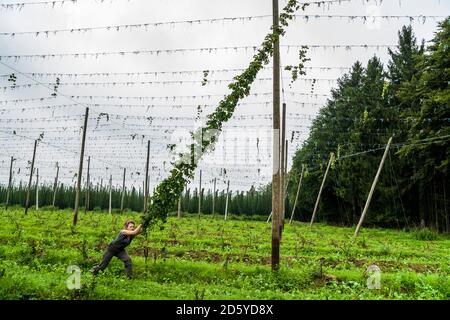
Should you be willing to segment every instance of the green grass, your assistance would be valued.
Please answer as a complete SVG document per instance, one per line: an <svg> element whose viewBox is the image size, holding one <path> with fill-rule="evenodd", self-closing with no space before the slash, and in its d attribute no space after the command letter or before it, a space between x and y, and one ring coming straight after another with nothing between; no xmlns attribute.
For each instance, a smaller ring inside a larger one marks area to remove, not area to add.
<svg viewBox="0 0 450 320"><path fill-rule="evenodd" d="M129 212L123 215L94 212L80 215L78 226L71 227L72 212L67 210L30 210L26 217L22 209L0 210L0 299L450 299L450 237L435 234L428 230L407 232L382 229L363 229L358 238L353 238L353 228L336 227L318 224L310 228L306 223L285 224L281 246L281 267L279 272L273 273L270 266L271 246L271 225L262 221L230 220L224 221L222 216L187 216L180 219L170 217L162 230L158 227L136 238L127 249L133 260L134 280L127 280L121 262L114 257L106 270L94 278L88 270L100 260L107 245L117 234L126 218L132 218L139 222L141 214ZM68 265L78 265L81 269L81 290L69 290L66 285ZM367 268L374 263L381 269L380 289L369 289ZM148 257L143 253L148 248Z"/></svg>

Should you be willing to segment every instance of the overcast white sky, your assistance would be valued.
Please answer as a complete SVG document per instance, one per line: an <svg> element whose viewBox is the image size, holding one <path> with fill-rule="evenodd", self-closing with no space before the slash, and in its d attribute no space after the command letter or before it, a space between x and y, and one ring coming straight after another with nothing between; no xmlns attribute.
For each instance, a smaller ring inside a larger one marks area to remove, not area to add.
<svg viewBox="0 0 450 320"><path fill-rule="evenodd" d="M100 104L91 106L85 157L90 156L93 185L113 175L113 184L121 184L122 167L127 167L127 185L142 186L147 140L151 140L151 188L168 174L170 157L167 143L185 144L179 140L202 121L228 91L227 84L239 71L210 72L208 85L201 86L202 72L97 76L61 76L60 95L55 99L48 99L53 92L41 84L23 88L20 84L37 84L33 80L15 72L19 88L0 90L0 101L0 183L7 184L10 156L18 158L14 165L14 182L25 181L29 172L25 167L32 154L33 141L44 131L43 143L39 143L36 160L41 181L50 183L54 177L56 160L60 163L61 182L74 183L78 166L83 113L87 104ZM79 28L234 17L263 16L267 17L220 22L185 23L128 29L48 34L0 35L0 61L23 73L117 73L194 71L245 68L254 54L253 50L218 50L198 52L112 55L95 57L32 58L8 59L3 56L61 53L91 53L252 46L258 46L270 29L272 6L271 0L159 0L155 1L133 0L94 1L80 0L74 4L70 2L53 5L25 5L20 10L0 8L0 33ZM297 15L309 15L309 20L299 17L290 24L281 45L396 45L398 29L411 22L407 19L370 19L364 24L362 19L314 17L318 15L383 16L406 15L446 16L450 14L450 1L393 0L375 1L352 0L338 4L317 6L312 5ZM223 189L228 178L233 190L247 190L250 185L266 183L271 179L271 68L262 71L252 90L253 95L245 99L237 109L235 118L227 124L214 153L206 156L200 164L206 189L214 177L218 177L218 188ZM289 88L289 73L284 73L285 100L288 107L287 134L290 156L308 135L309 115L316 114L337 79L346 70L310 68L304 78ZM375 54L386 64L388 49L381 47L364 49L309 49L309 67L350 67L357 59L364 63ZM440 18L411 21L418 40L430 40ZM297 63L298 49L281 48L281 65ZM0 64L0 87L10 86L7 75L13 73L12 69ZM55 83L56 76L29 76L43 83ZM106 99L99 96L148 97L144 99ZM302 95L311 92L311 79L317 79L313 96ZM67 85L73 83L110 83L106 85ZM198 105L203 105L200 119L196 121ZM96 121L101 112L109 113L109 121L104 117ZM45 98L46 99L16 102L10 100ZM147 82L125 85L111 82ZM220 175L222 167L227 170L227 176ZM124 119L126 115L143 117ZM287 2L280 0L280 10ZM179 80L195 82L172 83ZM214 79L226 80L214 84ZM92 100L80 96L95 96ZM144 117L153 117L152 123ZM77 96L70 99L62 95Z"/></svg>

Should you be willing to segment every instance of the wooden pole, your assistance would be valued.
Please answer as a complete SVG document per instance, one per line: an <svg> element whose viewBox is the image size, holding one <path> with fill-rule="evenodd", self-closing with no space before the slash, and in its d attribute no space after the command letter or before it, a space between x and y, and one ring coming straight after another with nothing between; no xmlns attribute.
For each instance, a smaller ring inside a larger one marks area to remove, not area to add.
<svg viewBox="0 0 450 320"><path fill-rule="evenodd" d="M285 214L286 208L287 193L287 189L289 182L289 174L287 174L288 151L288 140L285 140L285 144L284 152L285 150L284 161L284 171L283 176L284 174L283 181L283 195L282 202L283 200L282 207L282 228L284 229L285 220L286 212ZM284 130L286 129L285 127Z"/></svg>
<svg viewBox="0 0 450 320"><path fill-rule="evenodd" d="M392 137L390 137L387 144L381 161L377 172L371 187L366 203L359 221L354 234L355 238L358 235L363 222L368 210L377 182L387 155L392 141Z"/></svg>
<svg viewBox="0 0 450 320"><path fill-rule="evenodd" d="M202 190L202 170L200 170L199 183L198 206L198 215L200 218L201 210L201 206Z"/></svg>
<svg viewBox="0 0 450 320"><path fill-rule="evenodd" d="M187 200L188 190L187 185L186 183L184 190L185 191L184 194L185 195L184 198L182 205L182 208L184 212L188 212L188 208L189 202ZM190 188L189 191L190 193Z"/></svg>
<svg viewBox="0 0 450 320"><path fill-rule="evenodd" d="M294 213L297 203L299 193L301 185L304 172L304 166L302 163L302 169L300 178L297 190L296 195L294 202L293 208L290 219L289 223L290 225L293 219Z"/></svg>
<svg viewBox="0 0 450 320"><path fill-rule="evenodd" d="M215 204L216 188L216 178L214 178L213 191L212 206L212 214L214 217L215 213Z"/></svg>
<svg viewBox="0 0 450 320"><path fill-rule="evenodd" d="M288 164L288 159L287 161L288 153L288 149L287 151L288 145L288 140L286 140L285 158L285 170L286 176L285 174L284 189L284 199L286 200L288 196L287 190L289 185L290 177L290 173L289 173L287 168Z"/></svg>
<svg viewBox="0 0 450 320"><path fill-rule="evenodd" d="M310 224L310 228L311 227L314 221L318 207L318 206L323 188L326 180L331 163L332 162L334 157L334 153L331 153L330 156L328 163L321 186L320 187L317 199L315 205L311 220Z"/></svg>
<svg viewBox="0 0 450 320"><path fill-rule="evenodd" d="M280 219L280 197L281 193L280 176L280 95L280 62L279 39L275 37L273 44L273 165L272 188L272 242L271 265L273 271L279 270L280 250L280 240L281 236ZM273 29L276 30L279 28L279 15L278 0L273 0Z"/></svg>
<svg viewBox="0 0 450 320"><path fill-rule="evenodd" d="M287 173L288 159L288 140L285 140L285 155L284 170L285 174ZM285 193L287 188L287 187L289 183L289 179L286 179L285 177L284 185Z"/></svg>
<svg viewBox="0 0 450 320"><path fill-rule="evenodd" d="M86 195L85 204L85 208L84 212L86 213L89 209L90 195L90 156L88 156L88 160L87 175L87 180Z"/></svg>
<svg viewBox="0 0 450 320"><path fill-rule="evenodd" d="M125 184L126 172L126 168L124 168L123 175L123 183L122 190L121 203L121 207L120 212L123 213L124 205L125 189Z"/></svg>
<svg viewBox="0 0 450 320"><path fill-rule="evenodd" d="M10 167L10 171L9 175L8 186L6 198L5 209L9 208L8 207L9 202L9 198L12 186L12 168L14 159L13 155L11 158Z"/></svg>
<svg viewBox="0 0 450 320"><path fill-rule="evenodd" d="M178 206L177 217L180 218L181 218L181 200L182 196L180 193L180 196L178 200Z"/></svg>
<svg viewBox="0 0 450 320"><path fill-rule="evenodd" d="M39 209L39 171L37 167L36 169L36 211L40 210Z"/></svg>
<svg viewBox="0 0 450 320"><path fill-rule="evenodd" d="M56 162L57 171L56 174L54 182L53 195L52 206L55 207L56 194L57 190L58 183L59 167L58 162Z"/></svg>
<svg viewBox="0 0 450 320"><path fill-rule="evenodd" d="M34 169L35 155L36 154L37 140L35 140L34 147L33 155L32 160L30 172L30 176L29 180L27 193L25 207L25 213L26 215L28 210L29 204L29 199L31 186L33 173Z"/></svg>
<svg viewBox="0 0 450 320"><path fill-rule="evenodd" d="M110 175L109 186L109 214L113 213L112 212L112 174Z"/></svg>
<svg viewBox="0 0 450 320"><path fill-rule="evenodd" d="M228 208L229 190L229 182L230 182L228 179L227 186L226 200L225 207L225 213L224 220L228 219L227 218Z"/></svg>
<svg viewBox="0 0 450 320"><path fill-rule="evenodd" d="M148 177L149 166L150 148L150 140L148 140L147 149L147 154L145 174L144 196L144 213L148 212L147 211L148 205L148 196L149 192Z"/></svg>
<svg viewBox="0 0 450 320"><path fill-rule="evenodd" d="M89 112L89 108L86 108L85 115L83 131L81 149L80 157L79 168L77 179L77 183L74 210L73 223L74 227L77 224L79 205L80 194L81 190L81 183L83 164L84 152L87 127L88 116Z"/></svg>
<svg viewBox="0 0 450 320"><path fill-rule="evenodd" d="M280 239L282 236L282 232L284 225L284 220L285 216L284 212L285 186L285 135L286 110L286 105L284 102L282 105L281 132L281 139L280 143L281 147L281 159L280 164L281 162L280 171L280 199L280 227L281 225Z"/></svg>

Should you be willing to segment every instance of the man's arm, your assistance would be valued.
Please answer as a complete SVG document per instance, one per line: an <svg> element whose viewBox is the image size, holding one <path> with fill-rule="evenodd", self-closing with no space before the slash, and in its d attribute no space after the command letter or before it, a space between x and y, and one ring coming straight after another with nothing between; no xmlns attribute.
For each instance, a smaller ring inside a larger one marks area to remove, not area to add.
<svg viewBox="0 0 450 320"><path fill-rule="evenodd" d="M122 233L126 235L137 235L141 233L142 233L142 224L140 224L135 230L131 231L124 229L126 230L122 230Z"/></svg>
<svg viewBox="0 0 450 320"><path fill-rule="evenodd" d="M142 233L143 230L142 225L141 223L134 231L135 231L137 236L139 234Z"/></svg>

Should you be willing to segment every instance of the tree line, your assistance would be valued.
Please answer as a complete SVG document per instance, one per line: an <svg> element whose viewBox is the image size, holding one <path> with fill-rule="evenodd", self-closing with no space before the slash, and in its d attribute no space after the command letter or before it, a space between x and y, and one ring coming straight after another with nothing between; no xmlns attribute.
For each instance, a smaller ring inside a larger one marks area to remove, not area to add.
<svg viewBox="0 0 450 320"><path fill-rule="evenodd" d="M417 42L411 26L404 26L398 33L398 49L388 51L390 57L386 68L375 55L364 67L359 61L355 62L350 71L339 79L337 88L332 89L330 98L313 122L309 137L294 155L289 188L290 198L294 197L303 164L306 168L295 213L297 218L304 221L309 221L331 152L335 155L320 201L319 220L348 225L353 225L357 223L365 204L367 196L388 140L393 136L393 144L382 170L365 223L387 227L429 227L442 232L449 232L449 202L450 116L450 19L446 19L438 24L438 29L429 45Z"/></svg>
<svg viewBox="0 0 450 320"><path fill-rule="evenodd" d="M253 187L248 191L237 191L229 190L227 213L234 215L269 216L271 209L271 189L268 185L257 190ZM48 208L53 206L53 196L55 199L54 207L58 209L73 209L75 201L76 187L72 185L59 184L55 194L53 186L43 184L39 185L38 200L38 207L42 209ZM88 206L86 208L87 188L83 188L80 194L80 207L89 210L109 210L109 186L96 185L90 188ZM209 189L207 190L203 189L200 204L201 214L212 214L214 205L214 214L220 215L224 215L226 203L226 190L217 190L213 198L213 190ZM123 209L142 212L144 208L144 194L141 189L137 189L133 187L125 191ZM180 199L180 208L182 213L199 213L199 195L198 188L194 188L185 190ZM24 206L27 192L27 186L20 184L17 186L13 186L9 193L8 206ZM111 193L111 208L116 212L121 208L122 188L112 186ZM30 207L36 207L36 183L30 188ZM7 194L8 190L6 186L0 186L0 203L6 205ZM177 205L169 209L174 215L178 209ZM149 194L149 201L151 201L151 194Z"/></svg>

